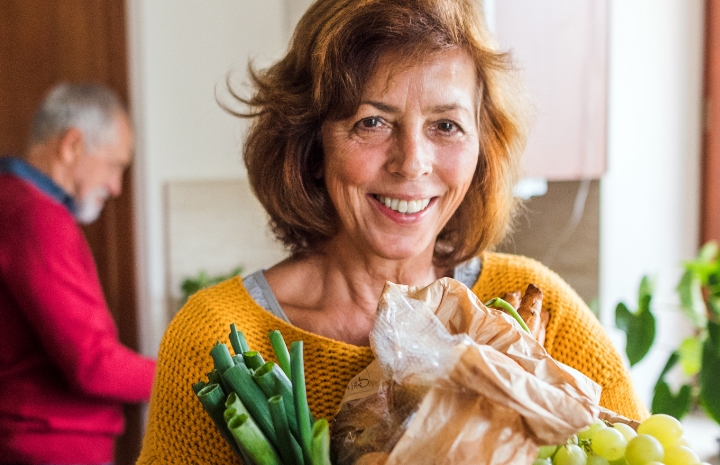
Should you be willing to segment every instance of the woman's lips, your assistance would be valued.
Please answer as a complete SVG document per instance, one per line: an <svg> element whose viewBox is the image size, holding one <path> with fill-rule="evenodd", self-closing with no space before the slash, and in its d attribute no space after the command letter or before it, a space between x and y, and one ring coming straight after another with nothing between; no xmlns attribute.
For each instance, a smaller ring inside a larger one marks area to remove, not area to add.
<svg viewBox="0 0 720 465"><path fill-rule="evenodd" d="M399 213L406 214L414 214L426 209L431 200L431 198L413 200L406 200L382 196L376 194L374 196L376 200L390 209Z"/></svg>

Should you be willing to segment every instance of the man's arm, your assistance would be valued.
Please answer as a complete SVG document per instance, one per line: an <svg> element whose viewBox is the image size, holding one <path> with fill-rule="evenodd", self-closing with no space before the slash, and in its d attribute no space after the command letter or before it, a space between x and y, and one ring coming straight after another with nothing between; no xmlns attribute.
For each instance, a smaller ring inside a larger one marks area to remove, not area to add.
<svg viewBox="0 0 720 465"><path fill-rule="evenodd" d="M31 211L24 215L22 233L13 237L13 253L6 281L11 292L39 337L44 349L62 371L73 387L86 394L128 402L144 401L149 398L155 367L155 361L136 353L119 342L116 327L104 298L90 250L81 231L64 208L59 206L54 208Z"/></svg>

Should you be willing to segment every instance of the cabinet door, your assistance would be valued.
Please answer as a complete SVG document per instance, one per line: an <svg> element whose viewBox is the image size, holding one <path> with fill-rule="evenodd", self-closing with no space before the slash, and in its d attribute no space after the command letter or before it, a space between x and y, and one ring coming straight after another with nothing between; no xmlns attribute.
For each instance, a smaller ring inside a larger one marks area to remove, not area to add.
<svg viewBox="0 0 720 465"><path fill-rule="evenodd" d="M553 181L599 178L605 170L606 136L608 0L486 0L485 5L490 25L495 31L502 48L511 50L519 64L532 101L530 134L523 162L523 176L538 177Z"/></svg>

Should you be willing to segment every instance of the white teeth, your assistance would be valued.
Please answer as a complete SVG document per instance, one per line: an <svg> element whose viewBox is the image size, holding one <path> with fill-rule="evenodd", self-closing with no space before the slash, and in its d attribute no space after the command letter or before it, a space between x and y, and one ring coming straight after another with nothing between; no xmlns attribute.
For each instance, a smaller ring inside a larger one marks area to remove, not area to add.
<svg viewBox="0 0 720 465"><path fill-rule="evenodd" d="M412 214L424 210L429 204L431 199L411 200L407 200L393 199L377 195L376 194L376 199L387 207L395 211L405 214Z"/></svg>

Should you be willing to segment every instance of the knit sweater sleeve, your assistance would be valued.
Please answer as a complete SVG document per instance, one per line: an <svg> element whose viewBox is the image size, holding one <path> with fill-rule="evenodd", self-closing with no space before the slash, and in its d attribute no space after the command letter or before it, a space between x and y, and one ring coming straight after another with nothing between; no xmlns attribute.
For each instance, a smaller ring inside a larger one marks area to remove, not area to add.
<svg viewBox="0 0 720 465"><path fill-rule="evenodd" d="M166 329L159 350L155 382L150 401L147 427L137 465L155 464L208 463L229 464L238 463L230 448L224 441L192 391L192 385L205 378L213 368L209 350L217 339L229 343L224 333L229 329L230 320L223 321L222 310L204 297L209 291L201 291L194 295L176 315Z"/></svg>
<svg viewBox="0 0 720 465"><path fill-rule="evenodd" d="M545 348L554 359L578 370L598 383L602 388L600 404L604 407L629 418L641 420L650 415L636 392L629 372L621 356L599 321L573 289L559 276L538 262L528 258L507 254L485 253L483 257L483 267L480 277L472 290L484 301L510 291L525 291L529 282L536 285L544 292L543 306L550 314L546 335Z"/></svg>

